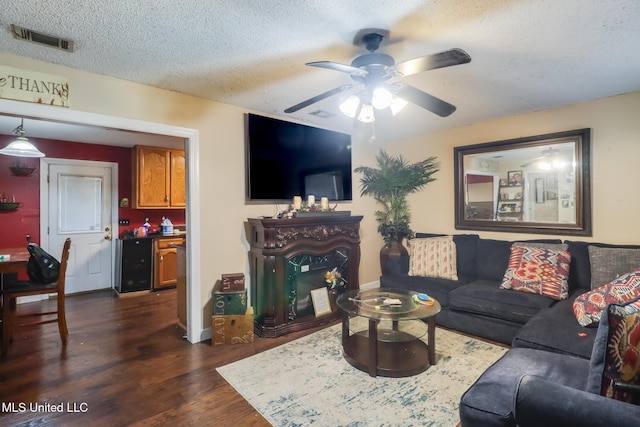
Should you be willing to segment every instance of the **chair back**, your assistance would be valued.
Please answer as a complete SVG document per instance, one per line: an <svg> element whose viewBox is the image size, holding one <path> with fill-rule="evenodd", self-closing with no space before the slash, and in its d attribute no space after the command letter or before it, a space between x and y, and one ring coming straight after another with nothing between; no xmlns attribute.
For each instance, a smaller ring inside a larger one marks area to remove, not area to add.
<svg viewBox="0 0 640 427"><path fill-rule="evenodd" d="M66 273L69 256L71 245L71 239L67 238L64 243L61 257L60 262L59 275L58 273L57 291L60 296L64 296L65 292Z"/></svg>

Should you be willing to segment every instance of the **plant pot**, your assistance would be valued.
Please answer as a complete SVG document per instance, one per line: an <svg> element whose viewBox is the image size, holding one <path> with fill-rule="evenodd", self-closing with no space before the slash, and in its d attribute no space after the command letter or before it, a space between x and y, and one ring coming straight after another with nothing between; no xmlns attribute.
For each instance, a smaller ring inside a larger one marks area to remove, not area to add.
<svg viewBox="0 0 640 427"><path fill-rule="evenodd" d="M383 275L390 273L387 267L389 261L405 256L408 256L408 250L404 247L402 243L402 239L393 239L390 244L385 245L380 252L380 256L381 270Z"/></svg>

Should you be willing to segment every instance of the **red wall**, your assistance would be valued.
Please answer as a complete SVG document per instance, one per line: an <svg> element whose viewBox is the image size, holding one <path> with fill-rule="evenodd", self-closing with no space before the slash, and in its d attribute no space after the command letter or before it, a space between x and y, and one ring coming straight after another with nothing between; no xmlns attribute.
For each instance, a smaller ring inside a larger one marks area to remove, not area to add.
<svg viewBox="0 0 640 427"><path fill-rule="evenodd" d="M40 243L40 181L39 158L22 158L0 155L0 198L4 197L10 201L15 196L15 201L22 203L18 210L10 212L0 211L0 248L22 246L26 244L25 235L30 234L34 242ZM49 158L57 158L113 162L118 163L118 199L128 198L131 204L132 190L132 150L127 148L35 138L29 138ZM158 227L163 216L170 218L175 225L185 224L185 209L149 210L141 210L118 207L119 218L126 218L130 220L130 226L120 226L119 237L127 229L132 229L143 224L145 217L149 217L152 228ZM9 169L16 161L38 169L30 177L14 177ZM5 147L15 136L0 135L0 147Z"/></svg>

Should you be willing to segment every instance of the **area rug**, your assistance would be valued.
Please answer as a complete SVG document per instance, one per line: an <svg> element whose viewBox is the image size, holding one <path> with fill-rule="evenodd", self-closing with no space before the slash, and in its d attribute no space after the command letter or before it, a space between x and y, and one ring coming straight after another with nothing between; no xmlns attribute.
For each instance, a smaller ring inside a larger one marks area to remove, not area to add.
<svg viewBox="0 0 640 427"><path fill-rule="evenodd" d="M366 373L352 367L342 356L340 332L341 325L335 325L278 347L221 367L216 370L259 412L274 426L348 426L353 427L386 426L455 426L459 421L458 408L460 397L482 372L505 353L508 349L438 328L436 332L436 365L417 375L405 378L371 377Z"/></svg>

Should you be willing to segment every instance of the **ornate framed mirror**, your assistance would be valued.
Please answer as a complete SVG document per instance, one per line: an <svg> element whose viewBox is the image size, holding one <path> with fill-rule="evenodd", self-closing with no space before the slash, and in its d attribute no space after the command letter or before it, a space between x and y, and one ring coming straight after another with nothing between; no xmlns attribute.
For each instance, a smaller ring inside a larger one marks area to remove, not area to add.
<svg viewBox="0 0 640 427"><path fill-rule="evenodd" d="M592 236L591 217L590 128L479 144L454 148L455 190L455 229Z"/></svg>

